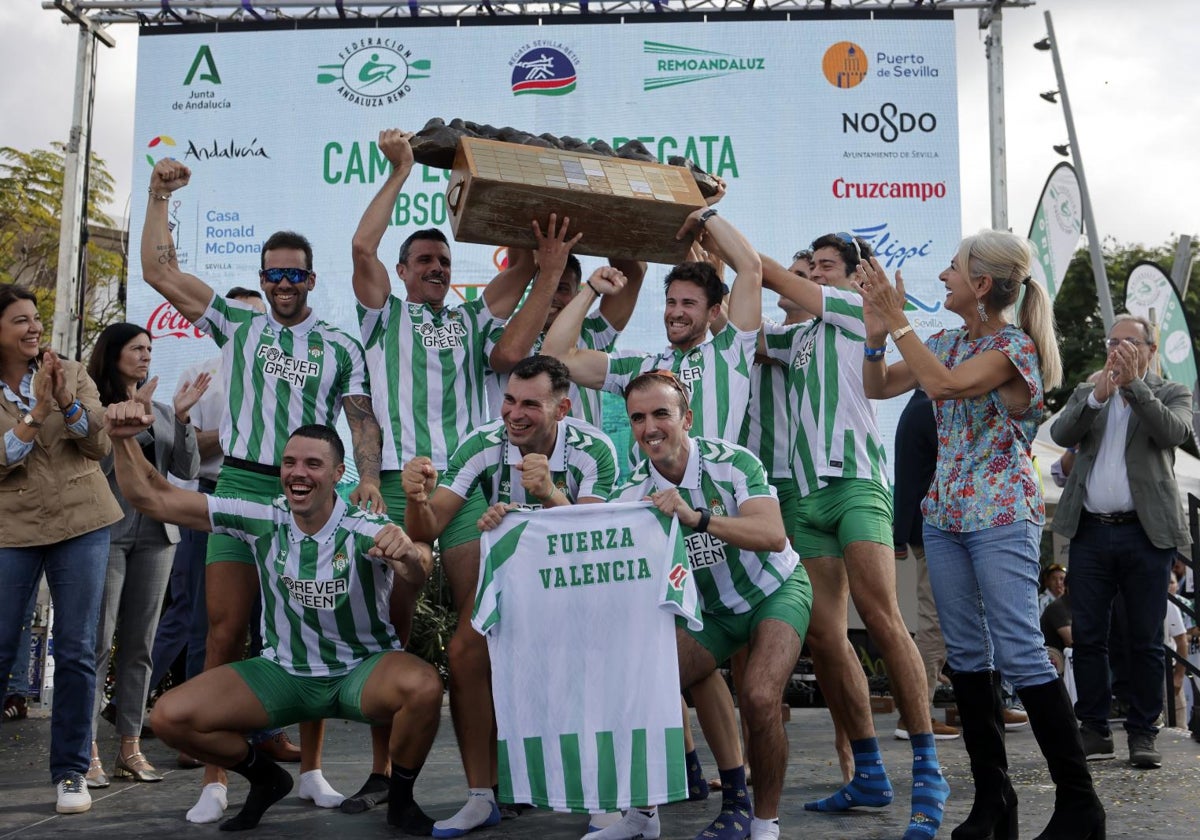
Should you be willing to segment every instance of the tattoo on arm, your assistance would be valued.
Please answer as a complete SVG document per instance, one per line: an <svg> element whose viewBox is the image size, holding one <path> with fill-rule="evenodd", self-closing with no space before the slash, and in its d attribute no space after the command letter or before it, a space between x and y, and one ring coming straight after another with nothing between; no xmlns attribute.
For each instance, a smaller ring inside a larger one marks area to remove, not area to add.
<svg viewBox="0 0 1200 840"><path fill-rule="evenodd" d="M379 480L381 465L382 432L379 424L373 413L370 398L364 395L355 395L344 398L343 405L351 432L355 463L361 478Z"/></svg>

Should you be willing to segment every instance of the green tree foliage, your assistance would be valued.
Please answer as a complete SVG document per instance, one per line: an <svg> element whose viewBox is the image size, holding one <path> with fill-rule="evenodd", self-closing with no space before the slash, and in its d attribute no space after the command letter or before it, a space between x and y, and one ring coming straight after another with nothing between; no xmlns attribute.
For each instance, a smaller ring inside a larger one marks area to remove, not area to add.
<svg viewBox="0 0 1200 840"><path fill-rule="evenodd" d="M1063 386L1047 394L1047 404L1054 411L1065 404L1075 386L1103 366L1106 353L1104 342L1106 337L1089 256L1087 249L1080 249L1072 259L1055 302L1055 317L1064 371ZM1175 237L1160 246L1151 249L1139 244L1122 245L1110 240L1105 242L1103 251L1115 312L1123 311L1126 283L1129 274L1139 261L1153 261L1169 273L1174 259ZM1200 327L1200 263L1192 267L1184 308L1193 327ZM1193 342L1200 351L1200 336L1193 332ZM1193 255L1197 249L1193 242Z"/></svg>
<svg viewBox="0 0 1200 840"><path fill-rule="evenodd" d="M0 147L0 283L15 283L29 288L38 296L41 313L48 330L53 319L58 263L64 175L65 145L55 142L50 149L37 149L26 152L9 147ZM125 261L121 253L88 243L87 250L86 316L83 347L90 347L94 336L103 326L121 316L122 304L117 293L125 268ZM114 220L102 209L112 202L114 182L103 160L92 153L89 171L88 220L91 226L114 227Z"/></svg>

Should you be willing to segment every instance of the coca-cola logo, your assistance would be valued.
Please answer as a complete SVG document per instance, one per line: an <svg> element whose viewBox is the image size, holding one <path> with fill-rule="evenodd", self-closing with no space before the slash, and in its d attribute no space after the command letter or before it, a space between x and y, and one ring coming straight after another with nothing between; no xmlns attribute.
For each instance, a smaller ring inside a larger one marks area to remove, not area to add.
<svg viewBox="0 0 1200 840"><path fill-rule="evenodd" d="M150 333L153 339L168 338L204 338L205 334L180 313L171 303L165 301L152 312L147 321L146 328Z"/></svg>

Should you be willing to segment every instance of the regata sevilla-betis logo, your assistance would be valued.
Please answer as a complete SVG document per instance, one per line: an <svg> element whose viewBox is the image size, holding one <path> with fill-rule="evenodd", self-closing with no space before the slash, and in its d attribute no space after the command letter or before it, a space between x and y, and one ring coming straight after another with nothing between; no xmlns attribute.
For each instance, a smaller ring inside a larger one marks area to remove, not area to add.
<svg viewBox="0 0 1200 840"><path fill-rule="evenodd" d="M538 40L521 47L508 63L512 67L511 86L514 95L562 96L574 92L577 82L577 56L565 45L553 41Z"/></svg>

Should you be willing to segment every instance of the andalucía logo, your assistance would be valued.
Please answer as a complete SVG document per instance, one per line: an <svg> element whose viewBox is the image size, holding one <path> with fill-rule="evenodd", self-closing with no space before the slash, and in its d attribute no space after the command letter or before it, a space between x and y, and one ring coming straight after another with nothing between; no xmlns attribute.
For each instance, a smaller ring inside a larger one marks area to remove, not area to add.
<svg viewBox="0 0 1200 840"><path fill-rule="evenodd" d="M560 43L543 40L538 40L522 46L508 63L512 68L511 87L514 95L526 95L561 96L572 92L576 89L578 57L569 48Z"/></svg>
<svg viewBox="0 0 1200 840"><path fill-rule="evenodd" d="M371 36L356 40L345 47L338 53L339 63L319 65L318 84L336 84L338 93L350 103L370 107L392 104L401 100L411 91L410 81L429 78L428 72L418 73L413 71L430 71L432 64L428 59L413 59L411 51L401 42L391 38Z"/></svg>
<svg viewBox="0 0 1200 840"><path fill-rule="evenodd" d="M176 142L172 137L165 135L159 135L152 138L147 145L147 149L153 149L159 146L170 147L176 147ZM154 167L157 161L153 154L148 152L146 155L146 160L151 167ZM168 151L165 148L161 151Z"/></svg>
<svg viewBox="0 0 1200 840"><path fill-rule="evenodd" d="M861 83L868 73L868 60L862 47L852 42L843 41L834 44L827 49L822 60L822 70L828 82L838 88L852 88Z"/></svg>
<svg viewBox="0 0 1200 840"><path fill-rule="evenodd" d="M765 59L761 57L741 57L730 54L652 41L644 41L643 54L650 55L668 56L656 60L656 71L662 75L647 77L643 80L643 90L649 91L721 77L741 72L765 70Z"/></svg>

